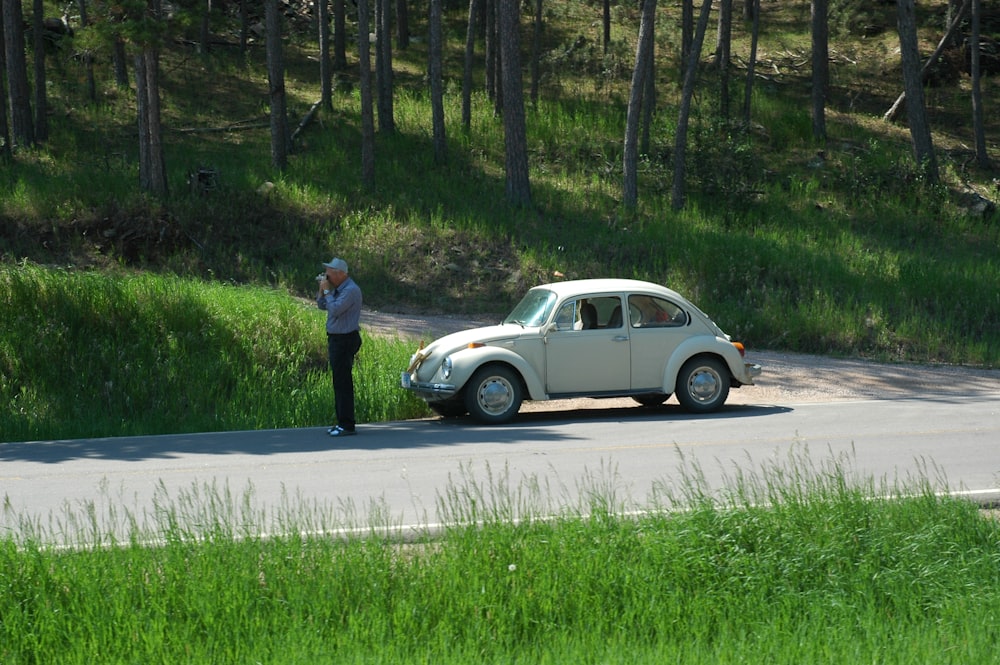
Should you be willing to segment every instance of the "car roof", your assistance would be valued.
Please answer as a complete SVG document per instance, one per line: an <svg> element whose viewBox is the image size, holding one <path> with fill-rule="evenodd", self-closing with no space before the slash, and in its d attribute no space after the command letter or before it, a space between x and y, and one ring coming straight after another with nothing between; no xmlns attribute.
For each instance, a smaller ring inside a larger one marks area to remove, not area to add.
<svg viewBox="0 0 1000 665"><path fill-rule="evenodd" d="M601 292L623 293L628 292L637 292L658 295L688 303L690 302L677 292L655 283L639 280L616 278L591 279L571 280L539 285L533 288L548 289L555 293L561 298L577 295L583 295Z"/></svg>

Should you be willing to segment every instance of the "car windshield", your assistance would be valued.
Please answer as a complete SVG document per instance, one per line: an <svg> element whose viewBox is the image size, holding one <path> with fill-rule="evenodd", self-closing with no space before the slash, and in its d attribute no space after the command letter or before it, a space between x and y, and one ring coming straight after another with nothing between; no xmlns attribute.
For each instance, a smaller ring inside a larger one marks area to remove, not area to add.
<svg viewBox="0 0 1000 665"><path fill-rule="evenodd" d="M508 316L504 319L503 323L514 323L531 327L540 326L549 316L557 298L556 294L546 289L531 289L523 298Z"/></svg>

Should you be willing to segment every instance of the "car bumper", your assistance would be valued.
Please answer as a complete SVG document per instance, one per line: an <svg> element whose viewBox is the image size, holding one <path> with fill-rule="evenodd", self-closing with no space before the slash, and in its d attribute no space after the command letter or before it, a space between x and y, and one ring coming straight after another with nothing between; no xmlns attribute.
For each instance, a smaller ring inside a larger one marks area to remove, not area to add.
<svg viewBox="0 0 1000 665"><path fill-rule="evenodd" d="M413 381L410 374L403 372L401 376L401 387L414 392L425 399L438 400L452 397L457 393L458 389L454 384Z"/></svg>
<svg viewBox="0 0 1000 665"><path fill-rule="evenodd" d="M762 374L762 367L758 364L748 362L744 362L743 367L743 372L742 376L734 377L733 387L742 386L754 385L754 379Z"/></svg>

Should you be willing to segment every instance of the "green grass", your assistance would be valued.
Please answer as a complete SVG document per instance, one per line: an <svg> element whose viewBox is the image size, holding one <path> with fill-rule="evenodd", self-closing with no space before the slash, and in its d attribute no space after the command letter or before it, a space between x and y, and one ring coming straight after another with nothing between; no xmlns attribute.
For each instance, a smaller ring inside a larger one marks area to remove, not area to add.
<svg viewBox="0 0 1000 665"><path fill-rule="evenodd" d="M847 456L812 462L802 447L785 459L734 475L719 494L707 490L698 467L686 463L681 478L664 479L641 514L627 518L611 489L615 477L585 479L582 504L552 512L555 499L536 478L513 481L508 470L487 470L484 478L463 467L438 500L438 511L450 526L405 539L386 514L358 524L349 511L288 497L278 507L259 508L251 487L241 493L213 485L197 485L172 497L161 488L153 509L143 514L115 513L110 519L130 529L122 540L103 533L93 504L47 528L4 513L8 533L0 542L0 658L6 663L164 662L391 663L663 663L993 662L1000 604L1000 525L964 500L939 496L925 478L888 486L857 477ZM75 519L85 532L76 539L65 526Z"/></svg>
<svg viewBox="0 0 1000 665"><path fill-rule="evenodd" d="M141 273L109 273L51 269L25 264L0 267L0 306L5 324L0 330L0 400L7 406L0 415L0 430L5 441L312 426L333 422L333 394L326 353L325 314L310 301L289 298L287 294L272 289ZM399 371L406 366L413 349L397 340L365 335L355 370L359 420L366 422L425 415L424 404L398 387Z"/></svg>

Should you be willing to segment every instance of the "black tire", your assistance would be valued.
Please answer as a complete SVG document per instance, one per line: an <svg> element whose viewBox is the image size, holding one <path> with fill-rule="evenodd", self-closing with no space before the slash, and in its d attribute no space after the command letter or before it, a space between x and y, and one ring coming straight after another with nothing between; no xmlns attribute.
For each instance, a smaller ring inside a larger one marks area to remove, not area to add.
<svg viewBox="0 0 1000 665"><path fill-rule="evenodd" d="M433 402L428 402L428 407L436 414L444 418L455 418L463 416L468 412L463 402L450 400L449 401Z"/></svg>
<svg viewBox="0 0 1000 665"><path fill-rule="evenodd" d="M476 371L465 387L464 394L465 407L474 418L486 424L499 424L511 421L519 410L523 397L523 391L519 375L510 367L503 365L489 365Z"/></svg>
<svg viewBox="0 0 1000 665"><path fill-rule="evenodd" d="M665 402L669 398L669 394L659 393L644 393L646 394L633 395L632 399L641 405L647 407L653 407L658 406Z"/></svg>
<svg viewBox="0 0 1000 665"><path fill-rule="evenodd" d="M682 407L689 412L698 413L707 413L719 409L725 402L728 396L730 387L730 374L725 364L716 357L704 356L691 359L683 365L677 377L675 393Z"/></svg>

